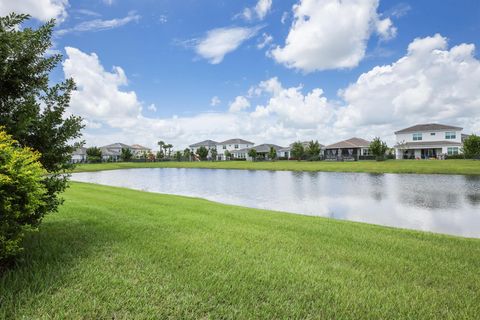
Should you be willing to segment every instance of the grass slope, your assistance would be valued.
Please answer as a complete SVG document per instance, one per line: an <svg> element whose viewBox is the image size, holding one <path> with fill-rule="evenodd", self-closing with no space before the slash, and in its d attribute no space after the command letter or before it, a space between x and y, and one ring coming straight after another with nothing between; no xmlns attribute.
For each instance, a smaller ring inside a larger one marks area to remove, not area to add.
<svg viewBox="0 0 480 320"><path fill-rule="evenodd" d="M72 187L65 195L66 201L59 213L50 215L43 224L40 231L28 236L23 261L0 277L0 318L50 319L199 318L247 319L266 318L409 319L447 319L476 318L480 313L480 241L334 220L229 206L198 199L156 194L88 184L72 183Z"/></svg>
<svg viewBox="0 0 480 320"><path fill-rule="evenodd" d="M314 162L283 161L269 162L234 161L212 162L180 162L134 163L121 163L81 164L76 167L75 172L136 168L168 167L179 168L203 168L226 169L265 170L313 171L357 172L380 173L409 173L432 174L463 174L480 175L480 161L470 160L450 160L444 161L430 160L426 161L412 160L391 160L382 162L370 161L346 162L330 162L326 161Z"/></svg>

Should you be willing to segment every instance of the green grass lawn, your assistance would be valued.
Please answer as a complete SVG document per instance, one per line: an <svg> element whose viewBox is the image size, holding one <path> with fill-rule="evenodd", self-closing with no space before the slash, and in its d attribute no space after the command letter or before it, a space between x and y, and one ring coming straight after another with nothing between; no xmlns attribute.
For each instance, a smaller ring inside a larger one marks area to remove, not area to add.
<svg viewBox="0 0 480 320"><path fill-rule="evenodd" d="M73 183L65 195L66 201L58 213L47 216L39 232L27 236L25 253L17 266L0 276L0 318L52 319L154 319L175 318L250 319L255 318L278 319L292 318L345 319L477 319L480 312L480 240L409 231L364 224L223 205L199 199L157 194L89 184Z"/></svg>
<svg viewBox="0 0 480 320"><path fill-rule="evenodd" d="M344 162L336 162L320 161L314 162L300 161L253 162L247 161L196 162L183 162L129 163L122 162L114 163L88 164L81 164L76 167L75 172L135 168L169 167L180 168L204 168L227 169L266 170L312 171L360 172L377 173L411 173L434 174L463 174L480 175L480 161L470 160L448 160L444 161L434 160L391 160L382 162L372 161Z"/></svg>

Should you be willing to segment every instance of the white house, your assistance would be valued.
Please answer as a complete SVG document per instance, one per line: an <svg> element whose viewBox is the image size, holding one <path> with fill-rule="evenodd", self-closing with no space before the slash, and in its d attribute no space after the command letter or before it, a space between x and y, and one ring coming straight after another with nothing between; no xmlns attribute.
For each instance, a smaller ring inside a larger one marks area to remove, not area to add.
<svg viewBox="0 0 480 320"><path fill-rule="evenodd" d="M463 128L454 126L439 124L419 124L395 132L396 138L395 152L397 159L417 159L440 158L446 155L455 155L461 153L462 143L466 135L462 135Z"/></svg>
<svg viewBox="0 0 480 320"><path fill-rule="evenodd" d="M234 158L241 159L245 159L249 161L250 161L254 160L248 155L248 153L251 149L255 149L257 153L257 157L263 159L268 160L269 158L270 149L273 148L275 149L277 153L277 157L279 157L279 151L284 148L280 146L273 144L260 144L262 145L253 146L248 148L244 148L236 150L231 151L232 154Z"/></svg>
<svg viewBox="0 0 480 320"><path fill-rule="evenodd" d="M292 157L291 154L291 150L294 143L293 143L289 145L289 147L279 149L277 152L277 156L280 158L284 158L289 159ZM310 141L303 141L301 143L305 151L306 150L307 150L310 144ZM319 156L323 154L325 147L323 144L319 144L320 148L320 152Z"/></svg>
<svg viewBox="0 0 480 320"><path fill-rule="evenodd" d="M135 158L140 158L144 156L145 155L149 155L147 154L151 153L151 149L138 144L134 144L130 146L130 150L131 150Z"/></svg>
<svg viewBox="0 0 480 320"><path fill-rule="evenodd" d="M73 152L71 158L71 163L82 163L86 162L87 158L86 148L84 147L80 147Z"/></svg>
<svg viewBox="0 0 480 320"><path fill-rule="evenodd" d="M242 149L246 149L250 148L254 146L254 143L252 142L241 139L236 138L234 139L230 139L216 144L217 151L218 157L217 155L218 160L226 160L225 153L227 150L228 152L237 154L238 153L234 152Z"/></svg>
<svg viewBox="0 0 480 320"><path fill-rule="evenodd" d="M354 160L356 161L361 159L361 157L370 156L370 151L369 147L371 142L361 138L354 137L349 139L332 144L325 147L324 155L326 160L334 160L338 161L349 160Z"/></svg>
<svg viewBox="0 0 480 320"><path fill-rule="evenodd" d="M115 143L113 144L112 144L100 147L100 149L102 153L102 160L105 161L117 161L121 160L121 152L122 148L129 149L134 155L135 151L133 147L122 143Z"/></svg>
<svg viewBox="0 0 480 320"><path fill-rule="evenodd" d="M206 140L190 145L189 146L189 147L193 153L194 154L196 154L197 150L202 147L204 147L208 150L209 150L208 158L212 157L211 156L211 150L215 148L217 148L218 142L211 140Z"/></svg>

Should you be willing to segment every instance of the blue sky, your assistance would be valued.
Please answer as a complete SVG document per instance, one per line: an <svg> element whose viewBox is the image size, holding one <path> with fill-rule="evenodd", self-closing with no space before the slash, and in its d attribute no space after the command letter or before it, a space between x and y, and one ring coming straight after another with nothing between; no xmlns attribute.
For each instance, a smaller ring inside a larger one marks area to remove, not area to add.
<svg viewBox="0 0 480 320"><path fill-rule="evenodd" d="M238 1L190 0L105 0L71 1L63 0L26 0L21 5L0 0L0 14L13 10L29 13L34 17L31 24L37 25L52 16L61 21L56 29L52 51L64 54L66 63L56 69L53 80L61 80L70 75L79 83L79 92L72 102L72 112L82 115L88 124L84 137L89 145L113 142L142 143L153 147L158 139L171 141L180 148L206 138L222 140L234 136L252 139L257 143L267 142L285 144L300 139L318 139L322 144L353 136L372 138L376 134L392 142L393 131L414 121L443 122L461 125L471 132L480 130L480 82L478 54L471 46L480 47L480 2L473 0L414 1L372 0L352 0L340 2L336 0L260 0ZM392 66L410 54L409 65L377 74L372 70L379 66ZM457 70L463 64L468 64L468 70L451 77L451 70ZM422 50L407 50L416 38ZM443 75L450 78L453 90L440 81ZM386 79L396 78L399 86L384 84ZM462 45L463 51L459 54L451 48ZM439 50L450 56L440 59L437 54ZM423 48L429 52L428 58L423 59ZM237 48L230 50L221 50L229 45Z"/></svg>

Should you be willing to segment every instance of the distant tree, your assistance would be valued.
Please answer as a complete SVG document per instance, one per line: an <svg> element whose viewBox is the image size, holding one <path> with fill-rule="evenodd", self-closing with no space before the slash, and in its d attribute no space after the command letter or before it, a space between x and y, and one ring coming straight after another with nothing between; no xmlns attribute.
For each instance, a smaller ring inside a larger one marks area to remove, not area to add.
<svg viewBox="0 0 480 320"><path fill-rule="evenodd" d="M306 154L308 155L309 160L318 160L320 155L321 149L320 145L318 141L312 141L314 140L310 141L306 150Z"/></svg>
<svg viewBox="0 0 480 320"><path fill-rule="evenodd" d="M210 150L212 161L216 161L217 160L218 152L215 146L214 148L210 149Z"/></svg>
<svg viewBox="0 0 480 320"><path fill-rule="evenodd" d="M174 157L176 162L177 161L182 161L182 152L180 151L176 151Z"/></svg>
<svg viewBox="0 0 480 320"><path fill-rule="evenodd" d="M158 141L158 143L157 143L159 147L160 151L162 151L165 145L165 142L163 141Z"/></svg>
<svg viewBox="0 0 480 320"><path fill-rule="evenodd" d="M170 159L171 155L173 146L172 144L168 144L167 143L166 148L168 151L168 156Z"/></svg>
<svg viewBox="0 0 480 320"><path fill-rule="evenodd" d="M147 160L151 162L155 161L155 155L150 151L149 151L147 156Z"/></svg>
<svg viewBox="0 0 480 320"><path fill-rule="evenodd" d="M4 132L2 127L0 127L0 275L5 267L13 261L14 257L21 252L23 247L22 242L26 232L33 229L37 228L41 221L42 217L42 212L38 210L44 205L44 198L48 191L43 183L44 176L48 174L44 169L39 161L40 157L40 153L28 148L22 148L18 144L12 137Z"/></svg>
<svg viewBox="0 0 480 320"><path fill-rule="evenodd" d="M272 146L271 148L270 146L269 155L269 159L273 161L277 158L277 153L276 149Z"/></svg>
<svg viewBox="0 0 480 320"><path fill-rule="evenodd" d="M87 148L86 152L87 158L87 162L92 163L98 163L102 161L102 152L100 148L96 147L89 147L91 148Z"/></svg>
<svg viewBox="0 0 480 320"><path fill-rule="evenodd" d="M371 154L375 156L377 161L381 161L385 160L385 155L388 150L389 149L387 144L378 137L376 137L371 143L369 147Z"/></svg>
<svg viewBox="0 0 480 320"><path fill-rule="evenodd" d="M202 161L206 160L209 152L207 148L203 146L202 146L197 149L196 153Z"/></svg>
<svg viewBox="0 0 480 320"><path fill-rule="evenodd" d="M156 157L157 161L159 161L163 160L165 155L163 151L164 150L161 150L156 153Z"/></svg>
<svg viewBox="0 0 480 320"><path fill-rule="evenodd" d="M478 136L474 134L472 134L463 141L463 147L462 151L464 154L466 158L473 159L480 159L480 136Z"/></svg>
<svg viewBox="0 0 480 320"><path fill-rule="evenodd" d="M304 157L305 153L305 151L302 143L300 142L295 142L294 144L293 142L291 149L291 153L292 157L299 161Z"/></svg>
<svg viewBox="0 0 480 320"><path fill-rule="evenodd" d="M183 154L184 160L187 161L191 161L191 150L189 148L185 148L187 149L184 149Z"/></svg>
<svg viewBox="0 0 480 320"><path fill-rule="evenodd" d="M122 148L120 157L122 161L129 161L131 160L133 156L132 151L128 148Z"/></svg>
<svg viewBox="0 0 480 320"><path fill-rule="evenodd" d="M230 160L232 155L230 151L226 150L225 149L224 156L225 154L225 159L228 160Z"/></svg>
<svg viewBox="0 0 480 320"><path fill-rule="evenodd" d="M252 158L253 161L256 161L257 157L257 153L256 149L252 148L248 151L248 156Z"/></svg>

